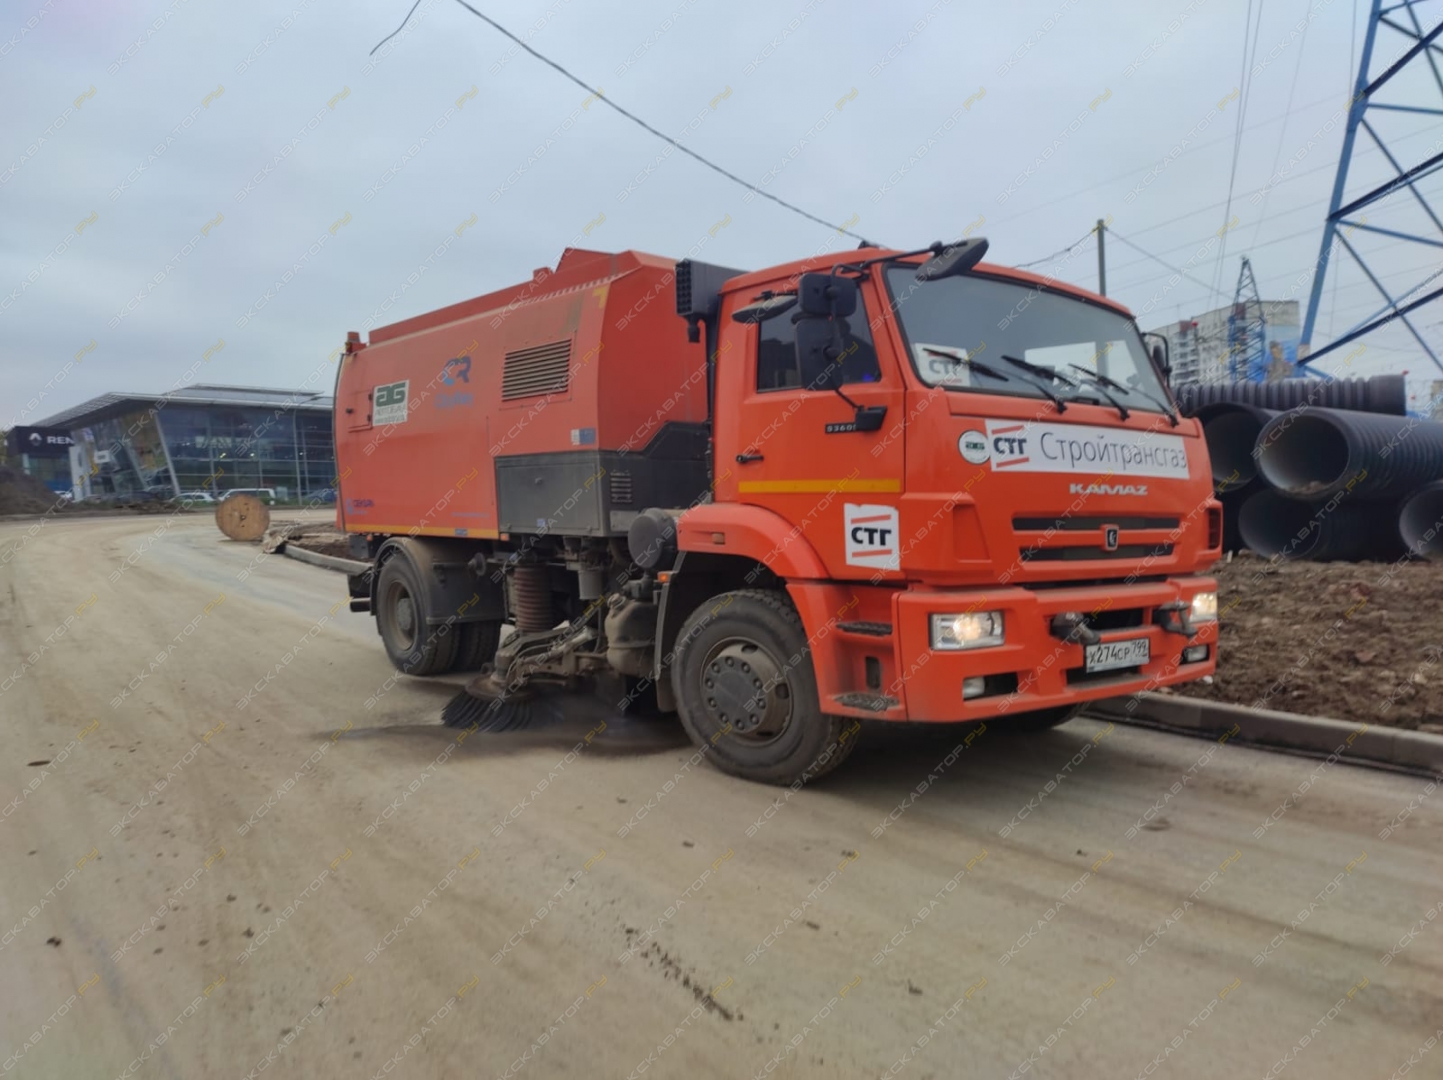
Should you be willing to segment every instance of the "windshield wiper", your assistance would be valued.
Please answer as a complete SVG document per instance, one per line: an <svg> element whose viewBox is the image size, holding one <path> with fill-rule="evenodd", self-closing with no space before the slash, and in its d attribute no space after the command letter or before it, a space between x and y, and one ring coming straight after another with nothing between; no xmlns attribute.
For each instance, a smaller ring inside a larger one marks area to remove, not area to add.
<svg viewBox="0 0 1443 1080"><path fill-rule="evenodd" d="M1112 380L1091 370L1075 364L1068 365L1079 371L1088 381L1092 388L1104 397L1111 404L1118 409L1121 420L1127 420L1131 412L1107 390L1109 384L1117 386Z"/></svg>
<svg viewBox="0 0 1443 1080"><path fill-rule="evenodd" d="M1023 371L1043 379L1060 382L1069 387L1076 388L1076 383L1052 369L1041 366L1004 354L1002 359ZM1030 383L1041 391L1055 406L1059 414L1066 412L1066 402L1042 380Z"/></svg>
<svg viewBox="0 0 1443 1080"><path fill-rule="evenodd" d="M1170 420L1171 426L1176 427L1180 422L1175 412L1163 402L1152 395L1139 389L1123 385L1101 373L1073 364L1072 366L1087 375L1097 383L1120 391L1126 394L1134 394L1143 398L1159 408Z"/></svg>
<svg viewBox="0 0 1443 1080"><path fill-rule="evenodd" d="M1000 381L1011 381L1010 377L1005 373L982 362L969 357L923 345L922 351L928 354L946 359L982 373Z"/></svg>

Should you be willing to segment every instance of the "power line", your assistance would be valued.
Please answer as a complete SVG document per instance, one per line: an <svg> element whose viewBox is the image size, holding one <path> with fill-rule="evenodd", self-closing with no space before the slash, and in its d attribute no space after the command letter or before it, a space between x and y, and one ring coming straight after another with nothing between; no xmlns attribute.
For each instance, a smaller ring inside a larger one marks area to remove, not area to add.
<svg viewBox="0 0 1443 1080"><path fill-rule="evenodd" d="M372 49L370 55L374 55L376 51L392 38L399 34L419 6L421 0L415 0L415 2L405 18L395 31L388 35Z"/></svg>
<svg viewBox="0 0 1443 1080"><path fill-rule="evenodd" d="M1249 253L1315 233L1315 229L1310 227L1268 240L1260 244L1255 244L1249 247ZM1169 254L1174 251L1185 250L1192 248L1199 248L1207 244L1207 238L1199 240L1162 250L1161 254ZM1114 269L1119 270L1140 265L1148 259L1139 259L1122 264ZM1397 274L1405 271L1397 269L1387 271L1388 274ZM1148 258L1157 261L1156 257L1148 253ZM1118 288L1125 288L1127 285L1119 285ZM1271 276L1278 276L1275 271ZM1284 215L1275 215L1279 217Z"/></svg>
<svg viewBox="0 0 1443 1080"><path fill-rule="evenodd" d="M1153 162L1128 169L1086 188L1077 190L1006 217L993 220L994 225L1006 224L1057 204L1089 193L1113 183L1145 172L1157 163ZM1173 160L1202 149L1227 141L1232 135L1223 135L1218 137L1194 144L1181 152ZM1298 114L1325 103L1336 101L1335 95L1329 94L1297 107ZM1249 126L1244 130L1255 130L1288 118L1288 114L1281 114Z"/></svg>
<svg viewBox="0 0 1443 1080"><path fill-rule="evenodd" d="M1176 252L1199 249L1217 235L1184 242L1158 251L1158 255L1167 255ZM1320 202L1328 202L1327 198L1299 205L1290 210L1275 214L1268 219L1268 223L1275 222L1283 217L1309 210ZM1248 245L1248 252L1275 244L1284 240L1314 232L1314 229L1306 229L1260 243ZM1370 221L1388 220L1382 216L1395 208L1412 209L1410 205L1399 203L1376 212ZM1115 265L1109 264L1109 270L1117 271L1144 264L1145 259L1138 259ZM1140 235L1139 231L1131 234Z"/></svg>
<svg viewBox="0 0 1443 1080"><path fill-rule="evenodd" d="M561 65L540 53L499 23L484 14L465 0L456 0L460 5L528 53L595 97L602 103L637 125L713 171L741 186L809 220L869 245L868 241L860 235L826 220L761 189L683 145L603 95L599 89L593 87ZM372 54L399 31L400 27L375 47ZM417 0L411 9L413 13L421 0Z"/></svg>
<svg viewBox="0 0 1443 1080"><path fill-rule="evenodd" d="M1214 279L1220 284L1224 273L1227 244L1227 230L1240 157L1246 109L1251 97L1251 86L1248 79L1249 60L1249 29L1253 8L1253 0L1249 0L1245 21L1239 90L1239 100L1227 197L1224 210L1221 243ZM1257 0L1258 12L1256 26L1252 28L1251 54L1255 58L1265 0Z"/></svg>
<svg viewBox="0 0 1443 1080"><path fill-rule="evenodd" d="M1170 227L1177 222L1225 205L1225 199L1182 214L1174 214L1165 221L1155 225L1133 230L1132 234L1136 236ZM1322 163L1308 169L1293 173L1271 185L1276 187L1319 172L1325 171L1336 172L1336 161ZM1393 145L1398 146L1410 139L1422 137L1436 138L1436 132L1430 129L1425 129L1395 139ZM1355 148L1354 156L1355 160L1365 154L1376 154L1381 152L1375 143ZM1326 196L1303 205L1308 206L1327 204L1330 197ZM1294 211L1283 211L1288 214Z"/></svg>
<svg viewBox="0 0 1443 1080"><path fill-rule="evenodd" d="M1061 256L1070 254L1096 232L1095 226L1073 243L1043 258L1019 264L1015 264L1015 268L1022 269L1048 262Z"/></svg>
<svg viewBox="0 0 1443 1080"><path fill-rule="evenodd" d="M1109 228L1108 233L1119 241L1151 259L1172 272L1215 294L1228 298L1218 290L1202 283L1182 269L1175 267L1141 248L1114 230Z"/></svg>
<svg viewBox="0 0 1443 1080"><path fill-rule="evenodd" d="M1307 31L1312 22L1310 13L1304 23L1299 39L1285 113L1290 115L1297 86L1307 39ZM1278 165L1281 159L1289 123L1285 120L1282 132L1280 133L1273 163L1269 171L1269 175L1276 175ZM1262 227L1271 193L1270 187L1264 193L1263 201L1259 211L1259 220L1252 237L1254 243ZM1309 6L1313 0L1303 0L1305 7Z"/></svg>

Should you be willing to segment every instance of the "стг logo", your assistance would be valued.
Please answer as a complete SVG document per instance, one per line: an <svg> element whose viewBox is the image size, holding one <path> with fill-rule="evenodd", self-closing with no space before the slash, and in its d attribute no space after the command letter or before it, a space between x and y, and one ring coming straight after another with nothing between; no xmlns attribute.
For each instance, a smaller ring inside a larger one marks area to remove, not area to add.
<svg viewBox="0 0 1443 1080"><path fill-rule="evenodd" d="M986 436L981 432L974 430L967 430L959 437L958 446L962 457L969 463L980 465L989 459L990 453Z"/></svg>
<svg viewBox="0 0 1443 1080"><path fill-rule="evenodd" d="M847 564L883 570L896 570L900 568L899 549L899 515L896 507L884 505L852 504L844 505L844 520L846 560Z"/></svg>

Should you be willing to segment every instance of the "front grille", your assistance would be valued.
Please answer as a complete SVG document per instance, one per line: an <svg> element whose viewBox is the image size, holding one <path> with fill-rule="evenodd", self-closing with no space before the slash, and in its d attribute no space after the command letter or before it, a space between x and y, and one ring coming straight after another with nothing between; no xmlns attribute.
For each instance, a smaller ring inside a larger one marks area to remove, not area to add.
<svg viewBox="0 0 1443 1080"><path fill-rule="evenodd" d="M1013 520L1013 528L1018 531L1086 531L1099 529L1106 525L1112 525L1122 529L1174 529L1181 523L1177 517L1153 516L1093 516L1081 517L1062 514L1054 518L1035 516L1016 516Z"/></svg>
<svg viewBox="0 0 1443 1080"><path fill-rule="evenodd" d="M1142 627L1144 623L1144 609L1140 608L1130 609L1108 609L1084 614L1084 622L1090 628L1097 631L1109 631Z"/></svg>
<svg viewBox="0 0 1443 1080"><path fill-rule="evenodd" d="M567 391L569 385L571 341L567 340L516 350L505 355L503 365L501 400L506 401Z"/></svg>
<svg viewBox="0 0 1443 1080"><path fill-rule="evenodd" d="M1119 584L1115 577L1100 577L1098 578L1071 578L1061 581L1017 582L1018 586L1030 591L1043 592L1050 590L1072 589L1083 587L1115 587ZM1140 585L1153 584L1167 580L1167 574L1144 575L1140 576L1129 574L1127 578L1127 584Z"/></svg>
<svg viewBox="0 0 1443 1080"><path fill-rule="evenodd" d="M632 474L628 472L614 471L610 473L610 497L613 505L626 506L632 505L634 498Z"/></svg>
<svg viewBox="0 0 1443 1080"><path fill-rule="evenodd" d="M1020 560L1026 563L1107 560L1142 559L1172 555L1173 544L1148 545L1144 544L1119 545L1116 550L1107 551L1099 547L1081 546L1046 548L1024 548L1020 553Z"/></svg>

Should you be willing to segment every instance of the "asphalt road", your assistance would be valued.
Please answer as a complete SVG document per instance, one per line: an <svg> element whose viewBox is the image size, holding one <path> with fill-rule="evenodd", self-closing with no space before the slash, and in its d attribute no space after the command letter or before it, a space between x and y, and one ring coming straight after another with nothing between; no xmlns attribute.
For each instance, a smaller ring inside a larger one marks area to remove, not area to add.
<svg viewBox="0 0 1443 1080"><path fill-rule="evenodd" d="M1443 1045L1426 1048L1443 1024L1443 794L1425 780L1080 720L1051 733L869 731L846 767L818 787L794 793L721 776L669 727L635 725L581 702L540 733L457 739L436 721L452 686L392 676L369 617L347 612L341 576L223 540L205 517L0 524L0 989L0 1074L42 1077L452 1076L1379 1077L1443 1075Z"/></svg>

